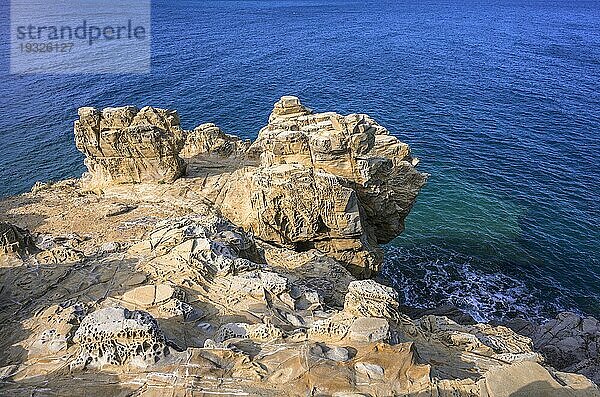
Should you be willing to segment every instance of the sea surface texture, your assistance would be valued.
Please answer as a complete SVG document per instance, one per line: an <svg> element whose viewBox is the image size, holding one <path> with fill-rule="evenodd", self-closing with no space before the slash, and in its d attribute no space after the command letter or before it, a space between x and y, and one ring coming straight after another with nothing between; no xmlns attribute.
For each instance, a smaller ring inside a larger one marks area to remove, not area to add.
<svg viewBox="0 0 600 397"><path fill-rule="evenodd" d="M385 275L398 287L405 304L422 307L455 304L481 321L517 316L548 317L565 308L600 317L600 2L574 1L305 1L154 1L152 5L152 72L144 75L8 75L8 45L2 42L0 62L0 197L28 191L35 182L80 176L84 170L83 159L73 144L72 124L79 106L149 105L178 109L185 128L212 121L229 133L254 138L280 95L295 94L316 111L361 112L368 113L413 148L413 154L421 159L421 170L432 175L406 223L406 232L386 248ZM1 5L1 20L8 21L7 5ZM8 25L2 22L2 35L8 37Z"/></svg>

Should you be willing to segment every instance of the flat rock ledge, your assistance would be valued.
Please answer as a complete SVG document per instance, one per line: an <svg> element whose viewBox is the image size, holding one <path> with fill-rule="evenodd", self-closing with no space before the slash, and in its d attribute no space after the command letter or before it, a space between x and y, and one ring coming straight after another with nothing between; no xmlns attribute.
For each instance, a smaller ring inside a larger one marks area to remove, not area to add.
<svg viewBox="0 0 600 397"><path fill-rule="evenodd" d="M293 97L284 97L276 104L268 124L253 143L224 134L217 126L205 124L191 132L178 129L176 114L150 108L83 112L98 116L99 139L76 143L79 148L93 153L90 141L100 145L88 174L81 179L37 184L31 192L0 201L0 218L3 240L0 255L0 396L158 396L223 395L276 396L456 396L473 397L566 396L600 396L599 388L592 382L594 357L586 356L586 364L565 353L574 347L585 356L597 339L598 322L564 316L540 328L521 326L523 335L511 328L486 324L461 325L441 315L410 318L402 312L397 291L365 277L377 269L377 246L402 230L402 222L425 179L405 146L365 115L314 114ZM376 210L386 204L392 208L378 215ZM180 158L187 174L174 177L181 171ZM135 171L129 178L123 163ZM159 152L172 159L161 163ZM548 364L558 362L560 371Z"/></svg>

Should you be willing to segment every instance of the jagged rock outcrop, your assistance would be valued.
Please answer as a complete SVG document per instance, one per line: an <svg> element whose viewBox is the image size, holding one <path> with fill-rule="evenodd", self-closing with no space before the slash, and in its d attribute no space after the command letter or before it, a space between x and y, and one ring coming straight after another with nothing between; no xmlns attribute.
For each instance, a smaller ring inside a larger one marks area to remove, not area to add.
<svg viewBox="0 0 600 397"><path fill-rule="evenodd" d="M261 130L248 152L248 156L260 159L260 166L234 172L226 182L215 184L219 189L214 201L225 216L263 240L299 250L315 248L347 264L354 274L367 278L378 269L383 256L377 244L388 242L403 231L405 220L427 176L415 170L417 160L411 157L408 145L403 143L366 115L355 114L344 116L334 113L313 114L294 97L283 97L274 107L267 126Z"/></svg>
<svg viewBox="0 0 600 397"><path fill-rule="evenodd" d="M507 325L519 333L530 337L536 350L540 352L550 364L561 371L576 372L586 375L596 383L600 383L600 321L592 317L584 317L573 313L565 312L559 314L556 318L540 325L524 320L511 320Z"/></svg>
<svg viewBox="0 0 600 397"><path fill-rule="evenodd" d="M146 107L140 109L130 106L99 110L89 107L79 108L79 117L74 126L76 147L86 155L85 163L89 171L82 180L88 189L97 189L109 184L139 183L148 182L172 182L184 173L184 162L178 155L181 149L183 133L179 125L179 117L176 111Z"/></svg>
<svg viewBox="0 0 600 397"><path fill-rule="evenodd" d="M34 252L36 248L33 237L31 235L28 231L17 226L6 222L0 222L0 255L5 254L25 254Z"/></svg>
<svg viewBox="0 0 600 397"><path fill-rule="evenodd" d="M364 114L352 114L345 116L331 112L314 114L306 108L294 97L283 97L274 107L267 126L261 130L251 150L260 153L261 165L266 166L281 164L300 164L310 169L324 171L338 178L343 185L348 186L356 191L364 216L365 229L372 228L377 242L386 243L403 231L403 222L426 179L426 175L416 171L417 159L411 157L409 146L390 134L388 130Z"/></svg>
<svg viewBox="0 0 600 397"><path fill-rule="evenodd" d="M147 144L153 149L141 151L137 139L139 126L137 109L131 107L107 109L100 113L94 109L83 108L75 129L77 145L86 155L90 176L84 179L89 186L105 186L105 191L110 193L107 184L171 181L182 173L178 155L188 159L188 176L171 187L145 187L143 193L150 196L181 200L181 195L191 195L210 202L222 215L262 240L276 245L301 251L316 249L347 265L357 276L368 277L378 270L383 258L379 244L388 242L402 232L404 221L427 177L416 170L417 160L411 157L409 148L368 116L361 114L341 115L334 113L314 113L301 104L298 98L289 96L277 101L266 125L250 147L249 142L225 134L214 124L204 124L191 131L181 131L175 112L145 108L138 113L152 113L157 117L143 117L145 130L161 132ZM217 155L220 161L205 160Z"/></svg>
<svg viewBox="0 0 600 397"><path fill-rule="evenodd" d="M70 363L71 369L82 369L89 366L94 367L101 367L105 365L114 365L118 366L127 364L142 367L154 364L168 353L163 334L154 318L148 313L141 311L130 311L124 308L108 307L94 312L86 316L82 321L74 336L73 341L79 345L80 351L78 356Z"/></svg>
<svg viewBox="0 0 600 397"><path fill-rule="evenodd" d="M241 139L235 136L225 134L219 127L212 123L206 123L200 125L193 130L189 131L185 131L184 145L179 154L182 158L192 158L199 155L213 154L224 157L235 156L243 156L250 146L250 141Z"/></svg>

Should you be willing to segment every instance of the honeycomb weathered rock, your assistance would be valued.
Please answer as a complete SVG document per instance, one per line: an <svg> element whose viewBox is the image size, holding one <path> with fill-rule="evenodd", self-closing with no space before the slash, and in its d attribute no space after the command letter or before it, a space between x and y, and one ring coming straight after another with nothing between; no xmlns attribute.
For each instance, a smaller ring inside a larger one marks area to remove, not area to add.
<svg viewBox="0 0 600 397"><path fill-rule="evenodd" d="M344 304L344 311L360 317L379 317L395 319L399 318L399 311L398 294L394 289L382 285L372 280L363 280L359 281L354 281L349 284Z"/></svg>
<svg viewBox="0 0 600 397"><path fill-rule="evenodd" d="M168 351L163 334L154 318L148 313L141 311L130 311L124 308L108 307L94 312L86 316L82 321L73 339L80 347L79 355L71 364L71 368L76 369L84 368L88 366L99 367L106 365L120 365L129 364L134 366L143 367L153 364L166 355Z"/></svg>

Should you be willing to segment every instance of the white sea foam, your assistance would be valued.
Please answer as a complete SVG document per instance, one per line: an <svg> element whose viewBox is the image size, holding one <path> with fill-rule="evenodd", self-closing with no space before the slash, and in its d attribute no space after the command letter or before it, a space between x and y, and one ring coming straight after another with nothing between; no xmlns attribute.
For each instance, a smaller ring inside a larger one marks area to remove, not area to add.
<svg viewBox="0 0 600 397"><path fill-rule="evenodd" d="M556 300L549 300L535 287L499 271L487 271L483 269L487 264L478 262L474 259L443 248L433 247L426 249L411 248L407 249L388 245L385 254L385 260L382 275L391 281L400 293L404 305L417 308L432 309L440 306L451 305L470 315L478 322L486 322L517 317L523 317L531 319L542 319L552 317L555 313L567 308Z"/></svg>

